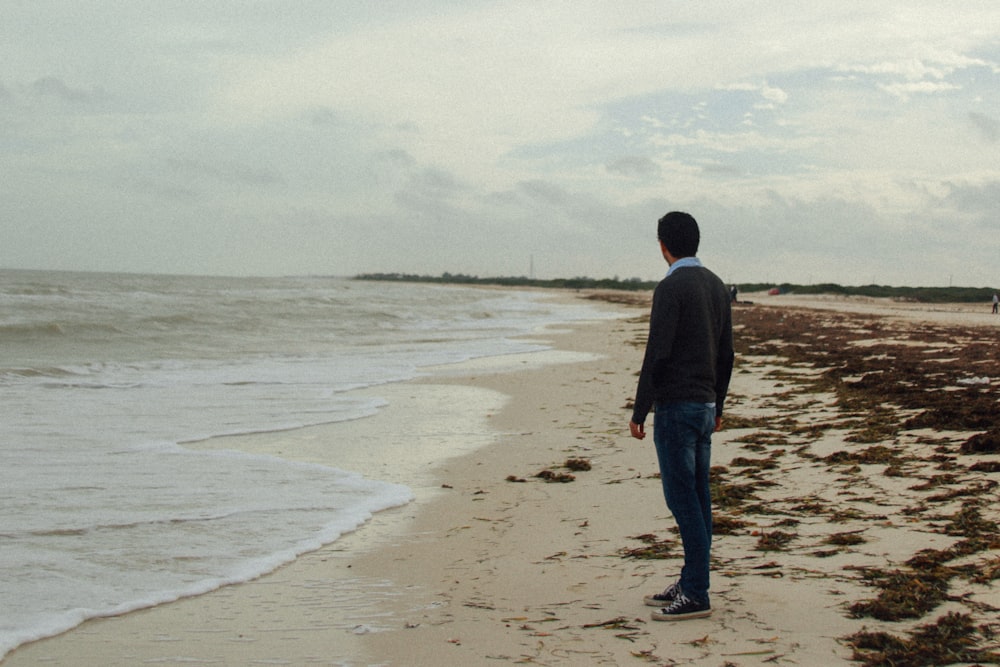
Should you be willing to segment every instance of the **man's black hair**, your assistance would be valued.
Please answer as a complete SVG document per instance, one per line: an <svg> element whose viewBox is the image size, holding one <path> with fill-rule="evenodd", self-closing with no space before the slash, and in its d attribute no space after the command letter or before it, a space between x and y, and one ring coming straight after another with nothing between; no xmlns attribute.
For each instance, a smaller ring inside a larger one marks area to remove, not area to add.
<svg viewBox="0 0 1000 667"><path fill-rule="evenodd" d="M668 213L658 221L658 238L675 258L693 257L697 254L700 238L700 232L696 220L688 213L675 211Z"/></svg>

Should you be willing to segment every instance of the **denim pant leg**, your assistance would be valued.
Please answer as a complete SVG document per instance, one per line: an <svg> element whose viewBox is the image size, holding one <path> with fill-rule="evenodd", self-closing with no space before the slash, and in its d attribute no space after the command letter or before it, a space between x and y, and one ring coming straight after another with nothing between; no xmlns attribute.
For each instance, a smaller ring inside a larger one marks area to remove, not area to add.
<svg viewBox="0 0 1000 667"><path fill-rule="evenodd" d="M711 499L709 485L711 438L715 424L715 407L699 403L669 403L657 407L655 412L654 437L665 500L679 528L684 552L684 563L680 580L681 589L687 597L700 602L708 602L710 557L712 530Z"/></svg>

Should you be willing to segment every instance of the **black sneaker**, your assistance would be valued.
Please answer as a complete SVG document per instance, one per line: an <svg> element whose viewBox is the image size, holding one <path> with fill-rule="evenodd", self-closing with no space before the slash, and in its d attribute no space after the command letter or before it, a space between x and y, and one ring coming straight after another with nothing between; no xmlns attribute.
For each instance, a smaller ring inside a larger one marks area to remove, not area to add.
<svg viewBox="0 0 1000 667"><path fill-rule="evenodd" d="M644 596L644 603L648 606L661 608L668 606L675 601L680 593L679 581L668 586L663 592L650 595Z"/></svg>
<svg viewBox="0 0 1000 667"><path fill-rule="evenodd" d="M668 606L657 611L652 612L651 619L658 621L677 621L708 617L712 612L709 602L702 603L696 602L688 598L681 592L674 601Z"/></svg>

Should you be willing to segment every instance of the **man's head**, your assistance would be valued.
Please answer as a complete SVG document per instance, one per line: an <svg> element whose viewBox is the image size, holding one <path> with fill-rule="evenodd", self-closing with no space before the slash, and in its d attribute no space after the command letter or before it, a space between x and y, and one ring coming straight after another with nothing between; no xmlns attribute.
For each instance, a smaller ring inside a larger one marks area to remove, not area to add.
<svg viewBox="0 0 1000 667"><path fill-rule="evenodd" d="M658 221L658 238L663 247L676 259L697 255L700 238L699 228L696 221L690 214L676 211L667 214Z"/></svg>

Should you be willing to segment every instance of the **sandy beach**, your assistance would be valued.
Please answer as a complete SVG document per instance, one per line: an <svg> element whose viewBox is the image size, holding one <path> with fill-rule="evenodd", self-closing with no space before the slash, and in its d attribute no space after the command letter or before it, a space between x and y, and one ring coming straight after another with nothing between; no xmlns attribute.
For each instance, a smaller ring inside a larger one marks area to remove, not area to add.
<svg viewBox="0 0 1000 667"><path fill-rule="evenodd" d="M737 363L723 431L713 440L717 529L713 555L712 617L679 623L652 622L641 598L672 582L680 567L681 548L662 496L652 442L629 439L627 423L645 336L646 294L634 304L608 304L624 316L538 335L555 350L452 367L415 382L378 389L390 405L370 419L284 433L216 440L200 445L269 453L342 467L413 487L416 499L402 508L379 513L364 528L255 581L127 615L90 621L70 632L21 647L8 656L3 665L493 665L760 665L911 664L997 664L1000 560L996 402L1000 388L999 317L989 315L989 305L932 307L872 300L750 296L754 303L735 307ZM393 440L392 454L345 460L325 446L331 440ZM406 443L440 443L440 458L408 459ZM906 651L921 653L928 662L902 662Z"/></svg>

